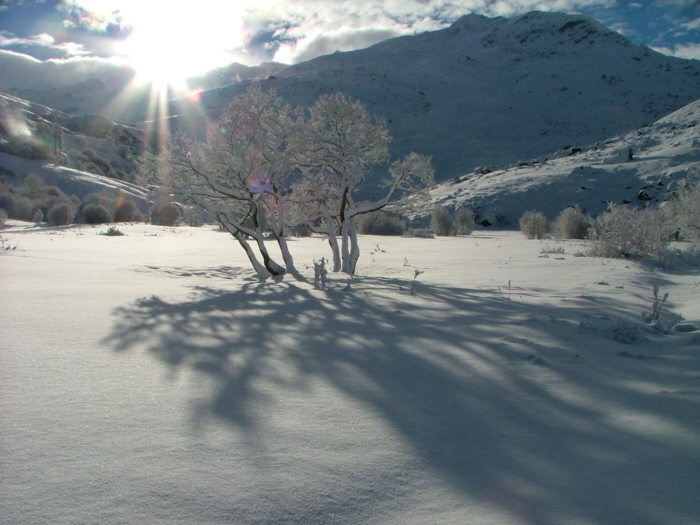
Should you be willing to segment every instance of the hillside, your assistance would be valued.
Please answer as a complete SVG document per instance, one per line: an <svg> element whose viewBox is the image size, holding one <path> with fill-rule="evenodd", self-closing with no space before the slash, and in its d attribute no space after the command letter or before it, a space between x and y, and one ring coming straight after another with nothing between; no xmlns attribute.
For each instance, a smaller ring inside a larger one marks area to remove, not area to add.
<svg viewBox="0 0 700 525"><path fill-rule="evenodd" d="M636 45L588 17L553 13L533 12L511 19L467 15L445 30L392 39L362 50L328 55L284 69L263 82L294 104L309 105L322 93L339 89L366 103L373 113L386 118L393 138L392 155L399 156L412 150L433 156L438 181L449 180L483 164L493 169L527 158L533 158L569 146L584 145L646 125L700 97L700 62L673 58ZM203 93L202 102L213 118L248 84L242 83ZM188 102L179 100L177 112Z"/></svg>
<svg viewBox="0 0 700 525"><path fill-rule="evenodd" d="M433 201L453 208L471 207L482 221L494 226L517 227L519 217L527 210L536 209L553 219L567 206L577 205L590 214L596 215L605 210L608 202L627 203L643 206L648 203L659 204L667 198L667 193L687 183L697 184L700 180L700 99L690 104L648 126L581 148L568 148L548 157L541 157L499 170L477 169L452 181L438 185L432 192ZM418 215L429 216L432 210L425 208Z"/></svg>

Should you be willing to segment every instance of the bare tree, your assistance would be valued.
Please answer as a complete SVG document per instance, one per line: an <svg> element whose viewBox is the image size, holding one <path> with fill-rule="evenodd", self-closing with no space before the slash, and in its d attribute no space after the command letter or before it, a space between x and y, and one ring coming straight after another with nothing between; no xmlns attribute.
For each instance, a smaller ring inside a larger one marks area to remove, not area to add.
<svg viewBox="0 0 700 525"><path fill-rule="evenodd" d="M359 215L382 209L404 195L426 189L433 181L433 169L429 158L413 153L390 165L387 176L380 183L385 192L385 196L374 202L359 204L355 199L355 192L360 189L370 171L389 161L388 145L391 139L384 120L374 118L360 102L347 98L342 92L321 96L310 109L310 118L305 127L305 132L299 136L302 141L301 147L295 150L297 164L305 174L303 183L297 186L295 201L309 213L311 221L319 221L324 224L333 251L334 271L340 270L353 275L360 254L355 219ZM341 236L340 248L335 238L337 230Z"/></svg>
<svg viewBox="0 0 700 525"><path fill-rule="evenodd" d="M287 105L273 92L263 92L259 85L254 85L244 93L236 97L218 122L209 128L206 143L197 143L184 139L180 140L173 160L183 196L188 200L206 209L242 246L260 279L283 274L287 271L298 276L285 237L285 218L288 208L287 201L294 169L292 148L299 143L294 137L303 121L303 113ZM265 235L270 232L279 245L284 265L279 264L272 258L265 245Z"/></svg>

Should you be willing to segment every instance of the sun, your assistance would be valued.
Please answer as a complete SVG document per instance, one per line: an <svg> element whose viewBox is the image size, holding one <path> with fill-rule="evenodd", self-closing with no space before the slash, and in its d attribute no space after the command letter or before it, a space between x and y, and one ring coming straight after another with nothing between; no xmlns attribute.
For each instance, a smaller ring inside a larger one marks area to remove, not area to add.
<svg viewBox="0 0 700 525"><path fill-rule="evenodd" d="M201 0L198 8L194 9L191 3L175 2L166 4L158 2L140 2L139 6L125 12L124 17L131 28L131 35L122 43L121 53L136 72L136 81L144 83L151 83L159 89L184 89L186 79L231 62L236 50L240 49L245 42L241 9L236 2L219 3L216 10L207 10L207 0Z"/></svg>

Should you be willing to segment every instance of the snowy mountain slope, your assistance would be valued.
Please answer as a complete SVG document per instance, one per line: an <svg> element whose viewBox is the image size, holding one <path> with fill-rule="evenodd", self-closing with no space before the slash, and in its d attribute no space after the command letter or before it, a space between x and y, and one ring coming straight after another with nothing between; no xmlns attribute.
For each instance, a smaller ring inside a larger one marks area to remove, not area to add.
<svg viewBox="0 0 700 525"><path fill-rule="evenodd" d="M289 67L264 81L265 87L273 87L293 104L309 105L322 93L339 89L366 103L374 114L386 118L394 140L391 147L395 157L412 150L433 156L437 180L445 181L483 164L493 168L554 151L566 145L588 144L647 124L700 97L700 62L671 58L633 44L590 18L556 13L532 12L513 19L493 18L474 15L465 16L445 30L392 39L362 50L329 55ZM236 94L246 87L244 83L202 94L210 115L216 117Z"/></svg>
<svg viewBox="0 0 700 525"><path fill-rule="evenodd" d="M94 116L71 117L66 113L4 93L0 93L0 180L14 185L21 184L26 175L33 173L41 176L47 184L58 186L66 194L82 197L87 194L104 190L116 191L120 190L132 196L139 202L144 202L145 192L140 187L122 180L131 178L138 165L137 158L143 146L141 132L137 129L117 124L102 117Z"/></svg>
<svg viewBox="0 0 700 525"><path fill-rule="evenodd" d="M594 216L605 210L608 202L629 202L640 206L664 201L667 193L686 183L698 183L700 179L700 99L652 124L583 149L571 148L560 152L553 158L541 158L504 169L492 171L481 169L459 177L458 181L440 184L432 192L433 201L454 208L468 206L474 210L480 222L484 220L495 226L517 226L518 219L526 210L537 209L553 220L566 206L577 205ZM432 211L426 207L419 215L427 216Z"/></svg>
<svg viewBox="0 0 700 525"><path fill-rule="evenodd" d="M91 193L98 193L104 191L111 193L121 192L134 198L142 211L146 209L146 204L148 199L147 191L138 185L104 176L59 165L43 160L35 160L25 159L0 152L0 182L4 181L17 185L21 183L26 175L33 174L41 176L47 185L56 186L67 195L82 198Z"/></svg>

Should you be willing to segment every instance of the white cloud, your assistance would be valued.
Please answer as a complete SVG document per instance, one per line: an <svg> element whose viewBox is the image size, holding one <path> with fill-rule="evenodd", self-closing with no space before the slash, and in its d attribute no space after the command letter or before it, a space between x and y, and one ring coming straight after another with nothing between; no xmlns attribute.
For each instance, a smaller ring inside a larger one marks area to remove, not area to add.
<svg viewBox="0 0 700 525"><path fill-rule="evenodd" d="M700 44L680 44L673 48L665 47L654 47L655 50L663 54L680 58L700 60Z"/></svg>
<svg viewBox="0 0 700 525"><path fill-rule="evenodd" d="M388 37L438 29L471 12L491 16L511 16L532 10L561 11L575 11L584 7L613 5L616 0L364 0L266 0L235 2L223 2L216 0L199 0L192 2L163 3L140 0L65 0L66 4L73 7L80 16L79 24L94 30L104 29L110 23L136 27L144 21L143 13L148 10L150 20L157 20L161 28L167 28L169 34L181 34L184 40L193 33L204 34L199 28L206 26L211 54L221 52L244 54L253 50L244 49L260 28L273 29L274 36L271 47L275 60L293 63L338 50L349 50L365 47ZM241 27L245 42L236 42ZM234 37L228 39L211 37L228 34ZM259 43L261 51L267 48ZM155 23L152 31L158 32Z"/></svg>

